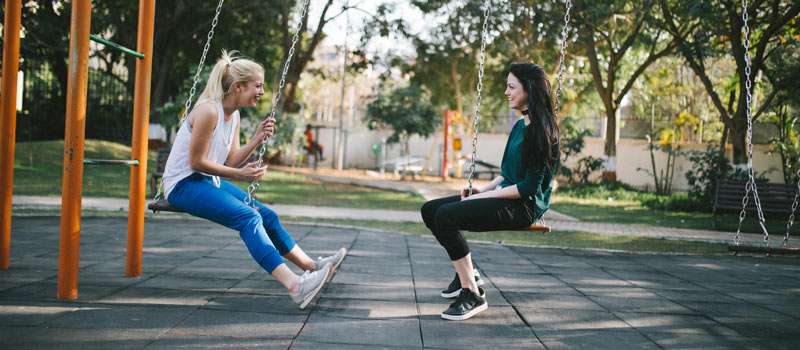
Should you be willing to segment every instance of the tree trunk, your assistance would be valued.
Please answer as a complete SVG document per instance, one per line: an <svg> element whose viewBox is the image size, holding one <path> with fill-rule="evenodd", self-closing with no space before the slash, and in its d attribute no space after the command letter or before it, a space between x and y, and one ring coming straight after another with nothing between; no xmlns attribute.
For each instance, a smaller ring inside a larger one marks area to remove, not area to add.
<svg viewBox="0 0 800 350"><path fill-rule="evenodd" d="M729 123L725 122L724 123L724 118L723 120L723 129L721 137L721 139L719 147L719 153L723 155L725 155L726 151L726 145L728 141L730 129Z"/></svg>
<svg viewBox="0 0 800 350"><path fill-rule="evenodd" d="M732 120L732 127L730 131L731 141L733 148L733 163L735 168L740 168L746 166L747 162L747 151L745 139L747 131L747 124L746 117L743 118L741 112L737 111Z"/></svg>
<svg viewBox="0 0 800 350"><path fill-rule="evenodd" d="M602 181L608 183L612 183L617 181L616 166L616 146L617 132L616 109L610 101L606 105L606 130L604 152L606 159L605 168L602 174Z"/></svg>
<svg viewBox="0 0 800 350"><path fill-rule="evenodd" d="M156 69L154 76L155 77L151 97L151 104L153 110L164 104L164 94L170 66L167 63L167 59L166 55L161 55L154 66ZM181 103L185 101L177 101ZM159 123L161 117L159 115ZM188 96L188 91L186 91L186 92Z"/></svg>

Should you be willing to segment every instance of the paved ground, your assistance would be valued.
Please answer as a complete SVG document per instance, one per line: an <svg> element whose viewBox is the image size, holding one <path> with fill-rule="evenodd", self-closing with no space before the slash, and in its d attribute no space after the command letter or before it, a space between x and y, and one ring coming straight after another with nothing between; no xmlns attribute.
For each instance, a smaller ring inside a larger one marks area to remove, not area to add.
<svg viewBox="0 0 800 350"><path fill-rule="evenodd" d="M312 256L329 253L341 245L352 250L318 302L304 312L296 309L277 283L251 260L235 232L205 221L183 218L147 219L143 277L133 279L123 277L126 218L83 218L79 299L71 303L55 300L59 229L58 217L17 217L13 219L11 269L0 272L0 349L56 348L67 349L149 348L376 349L448 349L452 348L505 349L800 349L800 258L715 257L650 255L473 244L475 260L485 279L490 308L480 316L464 322L443 321L438 315L448 304L437 293L453 276L446 254L431 238L323 226L289 225L292 233Z"/></svg>

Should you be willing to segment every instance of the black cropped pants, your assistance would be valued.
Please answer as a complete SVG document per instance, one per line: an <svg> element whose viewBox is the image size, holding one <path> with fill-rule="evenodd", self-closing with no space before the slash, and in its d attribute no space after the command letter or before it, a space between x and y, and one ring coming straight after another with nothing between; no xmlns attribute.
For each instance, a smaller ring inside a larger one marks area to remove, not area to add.
<svg viewBox="0 0 800 350"><path fill-rule="evenodd" d="M461 230L466 230L478 232L518 229L528 227L534 220L534 211L530 203L521 199L508 199L490 198L462 201L459 195L430 200L421 207L421 214L424 222L439 242L446 250L451 260L459 260L471 252Z"/></svg>

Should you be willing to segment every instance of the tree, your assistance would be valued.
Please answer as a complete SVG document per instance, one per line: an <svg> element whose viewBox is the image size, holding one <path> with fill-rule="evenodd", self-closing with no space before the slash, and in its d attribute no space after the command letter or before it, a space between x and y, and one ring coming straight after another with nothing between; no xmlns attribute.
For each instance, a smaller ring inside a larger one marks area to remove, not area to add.
<svg viewBox="0 0 800 350"><path fill-rule="evenodd" d="M675 0L659 0L662 16L662 26L675 40L680 54L702 82L705 89L725 126L720 147L723 151L729 134L733 145L733 163L740 165L746 163L745 137L747 128L746 101L746 93L744 75L746 64L744 56L742 9L738 5L738 1L729 0L690 2ZM761 72L768 76L774 75L774 68L766 65L767 59L783 44L780 39L789 30L786 23L796 22L800 8L800 3L789 0L766 0L753 3L747 10L750 18L748 24L751 30L751 71L750 78L757 80ZM707 61L713 58L732 57L736 65L734 76L715 82L711 71L707 65ZM773 89L760 99L758 108L753 111L753 121L758 120L769 108L779 90ZM736 80L735 87L731 87L726 83L731 80ZM727 94L727 103L722 99Z"/></svg>
<svg viewBox="0 0 800 350"><path fill-rule="evenodd" d="M410 137L415 134L424 137L430 136L434 132L438 121L436 109L429 103L429 93L425 92L419 84L412 84L406 87L395 88L388 93L379 95L376 99L368 105L365 121L369 129L392 128L393 134L387 139L388 143L404 142L406 155L408 153Z"/></svg>
<svg viewBox="0 0 800 350"><path fill-rule="evenodd" d="M412 1L414 5L428 16L441 19L441 23L428 32L409 34L416 49L416 58L411 62L406 62L402 70L411 73L412 81L422 84L430 91L435 105L445 105L451 109L463 111L467 102L474 100L484 10L489 6L489 15L484 83L484 108L490 110L504 107L506 101L499 92L505 89L507 69L511 62L520 61L533 62L543 66L553 77L557 73L559 56L558 41L563 24L564 8L550 3L528 0L496 1L469 1L454 4L450 1L439 0L435 1ZM487 113L482 121L485 126L491 125L497 114Z"/></svg>
<svg viewBox="0 0 800 350"><path fill-rule="evenodd" d="M188 93L184 86L193 77L216 7L216 2L204 1L173 0L156 2L151 103L154 111L167 102L182 103ZM52 87L51 98L36 103L47 104L46 108L38 108L52 113L35 117L46 119L48 123L34 123L37 134L47 138L62 137L67 75L68 38L70 22L70 2L64 0L30 1L24 3L22 24L25 35L21 42L21 69L39 68L44 65L59 84ZM275 71L281 59L278 40L268 40L277 37L276 11L272 7L249 1L239 0L228 0L223 7L207 61L212 64L222 48L237 49L265 65L268 71ZM121 0L107 0L94 3L92 10L92 33L130 48L136 49L136 33L138 21L138 2ZM105 63L91 68L98 69L104 76L125 84L129 95L133 95L135 59L115 50L103 48L90 51L92 59ZM127 66L127 74L112 73L112 67ZM97 88L91 85L98 81L89 80L90 89ZM130 123L117 122L123 126ZM49 77L36 77L43 80Z"/></svg>
<svg viewBox="0 0 800 350"><path fill-rule="evenodd" d="M788 44L779 48L768 60L767 65L773 73L768 76L772 88L777 91L771 107L772 114L771 118L779 131L771 141L772 148L780 155L784 182L788 184L793 184L798 180L796 175L800 167L800 97L797 93L800 89L800 21L795 21L795 27L784 40Z"/></svg>
<svg viewBox="0 0 800 350"><path fill-rule="evenodd" d="M659 59L671 53L675 47L675 39L669 40L663 31L654 25L656 18L651 10L654 0L588 2L577 0L575 15L578 28L581 49L588 58L595 88L603 104L606 122L606 129L604 153L606 160L606 167L602 177L606 181L616 181L616 114L623 99L638 78L648 67Z"/></svg>

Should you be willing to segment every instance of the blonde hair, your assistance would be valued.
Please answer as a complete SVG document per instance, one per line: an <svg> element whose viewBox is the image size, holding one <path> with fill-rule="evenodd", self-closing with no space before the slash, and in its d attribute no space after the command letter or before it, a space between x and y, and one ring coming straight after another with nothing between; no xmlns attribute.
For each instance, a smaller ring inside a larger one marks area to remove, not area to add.
<svg viewBox="0 0 800 350"><path fill-rule="evenodd" d="M240 56L238 51L230 51L222 50L222 55L212 69L205 87L198 100L209 100L220 101L231 92L230 90L234 83L251 81L264 74L264 68L259 64L249 59Z"/></svg>

